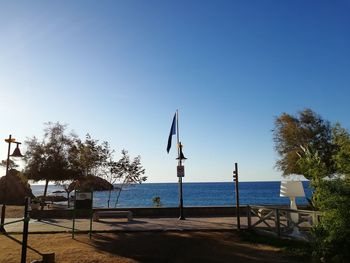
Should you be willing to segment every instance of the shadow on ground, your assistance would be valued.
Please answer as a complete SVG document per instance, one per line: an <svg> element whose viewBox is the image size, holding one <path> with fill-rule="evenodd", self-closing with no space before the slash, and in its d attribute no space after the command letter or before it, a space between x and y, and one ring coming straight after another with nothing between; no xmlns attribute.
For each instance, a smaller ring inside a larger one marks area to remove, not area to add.
<svg viewBox="0 0 350 263"><path fill-rule="evenodd" d="M186 232L182 233L176 232L165 232L163 233L129 233L107 234L94 234L91 241L76 241L89 243L97 249L103 251L126 258L133 259L139 262L300 262L300 260L292 258L281 252L279 248L251 243L242 241L236 232Z"/></svg>

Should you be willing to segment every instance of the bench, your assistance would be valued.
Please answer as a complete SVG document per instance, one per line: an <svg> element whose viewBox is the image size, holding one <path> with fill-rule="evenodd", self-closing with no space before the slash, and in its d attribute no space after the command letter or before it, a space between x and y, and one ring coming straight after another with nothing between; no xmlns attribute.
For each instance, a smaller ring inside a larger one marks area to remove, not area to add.
<svg viewBox="0 0 350 263"><path fill-rule="evenodd" d="M132 221L133 219L133 215L131 211L95 211L93 214L93 220L97 222L98 222L101 217L108 218L114 218L127 217L128 221Z"/></svg>

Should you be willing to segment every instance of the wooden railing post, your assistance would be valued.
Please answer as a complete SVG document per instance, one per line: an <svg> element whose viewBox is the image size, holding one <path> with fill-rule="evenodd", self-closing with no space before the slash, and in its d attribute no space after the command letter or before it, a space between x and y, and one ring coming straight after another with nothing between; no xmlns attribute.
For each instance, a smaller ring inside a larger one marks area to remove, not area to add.
<svg viewBox="0 0 350 263"><path fill-rule="evenodd" d="M247 217L248 229L252 228L251 227L251 208L248 204L247 209Z"/></svg>
<svg viewBox="0 0 350 263"><path fill-rule="evenodd" d="M280 236L280 219L279 210L277 207L275 210L275 223L276 233L279 238Z"/></svg>

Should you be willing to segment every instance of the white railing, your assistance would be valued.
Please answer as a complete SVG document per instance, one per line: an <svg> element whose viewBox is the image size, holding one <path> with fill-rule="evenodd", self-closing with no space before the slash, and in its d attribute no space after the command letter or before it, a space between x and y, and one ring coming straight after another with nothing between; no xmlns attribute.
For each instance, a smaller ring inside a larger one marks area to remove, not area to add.
<svg viewBox="0 0 350 263"><path fill-rule="evenodd" d="M277 235L278 236L289 236L294 237L307 238L309 230L316 224L318 223L321 217L321 213L317 211L303 210L297 210L281 208L276 208L264 206L247 206L247 215L248 229L254 229L268 231Z"/></svg>

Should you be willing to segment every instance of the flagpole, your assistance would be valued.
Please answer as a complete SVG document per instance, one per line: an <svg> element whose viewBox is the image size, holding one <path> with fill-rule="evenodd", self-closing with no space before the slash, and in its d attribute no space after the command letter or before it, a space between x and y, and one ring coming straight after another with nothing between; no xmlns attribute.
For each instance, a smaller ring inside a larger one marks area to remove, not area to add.
<svg viewBox="0 0 350 263"><path fill-rule="evenodd" d="M179 132L179 117L178 108L176 111L176 115L177 139L178 157L178 168L179 166L183 166L182 163L182 159L181 154L182 150L181 147L182 147L179 137L180 139ZM182 176L179 176L178 174L179 192L179 207L180 213L179 220L185 220L185 218L183 212L183 193L182 180Z"/></svg>
<svg viewBox="0 0 350 263"><path fill-rule="evenodd" d="M178 155L180 154L179 141L179 117L178 108L176 111L176 124L177 132L176 130L177 136L177 141Z"/></svg>

